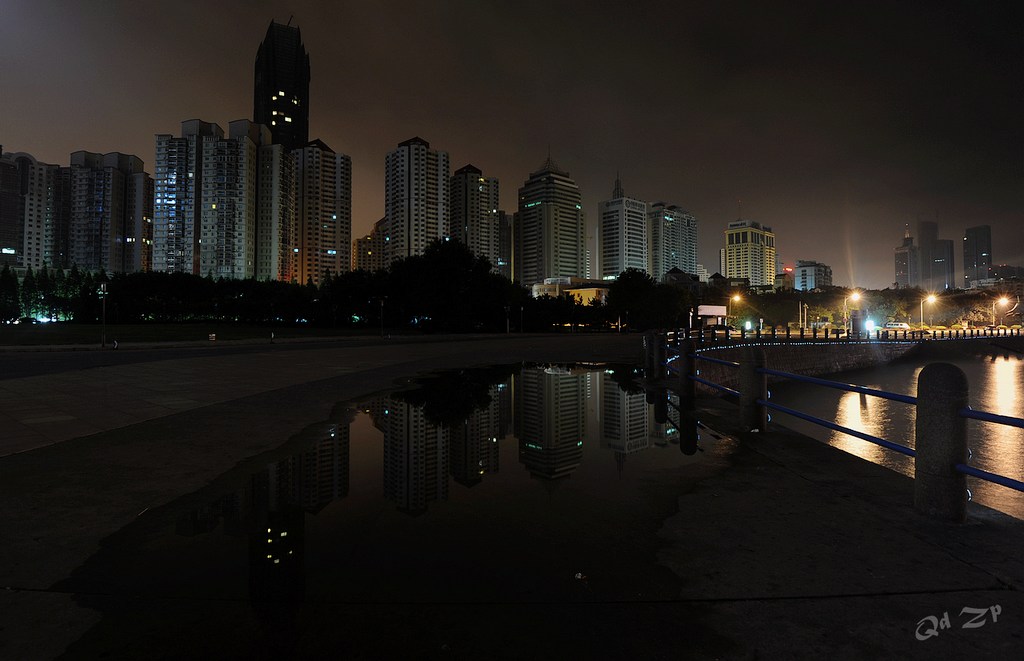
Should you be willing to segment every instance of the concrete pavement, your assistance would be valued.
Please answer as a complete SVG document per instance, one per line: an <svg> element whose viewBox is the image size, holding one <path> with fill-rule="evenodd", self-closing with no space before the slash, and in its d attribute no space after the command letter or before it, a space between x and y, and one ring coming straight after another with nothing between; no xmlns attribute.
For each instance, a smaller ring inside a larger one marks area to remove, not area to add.
<svg viewBox="0 0 1024 661"><path fill-rule="evenodd" d="M678 596L658 602L620 602L459 604L429 608L412 605L306 604L297 658L336 658L341 648L352 658L565 658L894 658L1017 658L1024 641L1024 565L1019 554L1024 538L1021 522L977 506L968 525L956 526L924 520L912 511L912 483L906 478L777 427L764 434L742 435L733 426L732 410L717 399L703 402L701 419L713 429L701 442L717 461L670 486L678 491L678 508L657 530L657 561L679 577ZM89 632L102 642L103 609L85 606L79 596L53 589L141 514L198 491L229 470L242 470L314 421L328 418L337 402L390 388L425 370L519 362L633 362L639 356L639 336L551 336L431 338L427 341L350 340L237 354L202 351L192 356L81 369L69 353L68 370L0 381L0 421L9 431L0 442L0 530L0 658L36 659L85 654L73 644ZM204 617L223 623L227 642L232 625L245 632L249 604L198 600L154 604L142 595L94 594L90 598L138 615L140 631L158 631L168 623L146 622L148 612L170 613L183 622ZM120 630L108 633L111 659L155 655L144 641ZM246 656L240 648L210 640L202 653L225 658ZM342 640L334 633L340 622L348 623ZM385 641L366 632L392 631ZM175 649L155 656L176 657Z"/></svg>

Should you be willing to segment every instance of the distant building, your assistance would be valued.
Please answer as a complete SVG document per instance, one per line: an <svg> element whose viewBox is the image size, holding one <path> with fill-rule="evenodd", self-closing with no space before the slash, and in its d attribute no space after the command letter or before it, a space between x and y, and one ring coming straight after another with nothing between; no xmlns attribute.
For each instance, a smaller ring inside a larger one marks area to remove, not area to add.
<svg viewBox="0 0 1024 661"><path fill-rule="evenodd" d="M325 273L336 275L351 271L351 161L348 155L337 153L320 140L313 140L294 152L296 163L296 178L298 242L297 249L298 260L297 279L300 283L321 281Z"/></svg>
<svg viewBox="0 0 1024 661"><path fill-rule="evenodd" d="M149 269L152 245L153 181L143 170L143 161L135 156L115 152L104 155L83 151L71 153L67 197L70 263L88 271L131 272Z"/></svg>
<svg viewBox="0 0 1024 661"><path fill-rule="evenodd" d="M699 278L700 281L704 283L709 283L710 274L705 266L701 264L697 264L695 273Z"/></svg>
<svg viewBox="0 0 1024 661"><path fill-rule="evenodd" d="M616 178L615 185L610 199L599 203L598 210L598 221L600 225L600 277L605 280L615 279L624 271L631 268L647 272L649 268L647 214L647 204L640 200L628 197L624 193L620 179Z"/></svg>
<svg viewBox="0 0 1024 661"><path fill-rule="evenodd" d="M795 277L795 269L791 266L784 266L782 272L776 274L774 282L774 288L777 290L792 290L796 288Z"/></svg>
<svg viewBox="0 0 1024 661"><path fill-rule="evenodd" d="M938 238L938 224L930 221L918 221L919 245L919 269L920 279L919 286L928 291L939 291L956 288L953 241Z"/></svg>
<svg viewBox="0 0 1024 661"><path fill-rule="evenodd" d="M385 269L384 252L384 242L386 218L382 218L374 224L372 231L364 237L358 238L354 241L353 269L374 272Z"/></svg>
<svg viewBox="0 0 1024 661"><path fill-rule="evenodd" d="M518 212L515 219L513 263L515 279L527 286L542 282L547 278L585 276L587 268L585 249L585 215L582 209L580 189L574 180L549 157L528 179L518 191Z"/></svg>
<svg viewBox="0 0 1024 661"><path fill-rule="evenodd" d="M450 235L449 158L447 152L431 150L428 142L418 137L399 143L397 148L387 154L385 161L385 215L387 222L385 261L388 266L396 260L422 254L429 243Z"/></svg>
<svg viewBox="0 0 1024 661"><path fill-rule="evenodd" d="M833 286L832 271L830 266L813 261L805 260L798 260L794 273L794 289L802 291L809 291Z"/></svg>
<svg viewBox="0 0 1024 661"><path fill-rule="evenodd" d="M920 258L918 246L914 246L914 240L910 233L909 224L906 224L903 243L895 249L895 283L899 288L916 287L920 285Z"/></svg>
<svg viewBox="0 0 1024 661"><path fill-rule="evenodd" d="M660 279L673 268L677 268L686 273L695 273L697 268L696 258L697 246L697 219L690 213L674 205L667 205L663 202L657 202L649 206L648 212L649 262L648 273L653 277Z"/></svg>
<svg viewBox="0 0 1024 661"><path fill-rule="evenodd" d="M992 253L991 227L986 225L968 228L964 231L963 242L963 263L964 277L962 287L967 288L972 287L972 282L989 278L991 274L993 262Z"/></svg>
<svg viewBox="0 0 1024 661"><path fill-rule="evenodd" d="M723 274L728 278L748 278L751 287L773 286L776 269L776 257L775 236L771 228L754 221L740 219L728 224L725 234L725 247L722 252L723 257L722 262Z"/></svg>
<svg viewBox="0 0 1024 661"><path fill-rule="evenodd" d="M260 280L275 280L283 282L298 281L298 254L296 250L299 243L296 215L296 156L280 144L261 144L258 153L258 191L256 229L256 258L255 277Z"/></svg>
<svg viewBox="0 0 1024 661"><path fill-rule="evenodd" d="M309 98L310 68L309 57L302 42L299 28L272 22L258 50L255 62L253 119L255 123L262 124L270 129L273 143L283 145L289 152L306 144L309 140Z"/></svg>
<svg viewBox="0 0 1024 661"><path fill-rule="evenodd" d="M465 244L475 256L486 258L496 272L500 269L502 260L500 245L501 221L499 209L499 183L497 178L484 176L481 170L470 164L456 171L450 179L450 236Z"/></svg>
<svg viewBox="0 0 1024 661"><path fill-rule="evenodd" d="M61 195L68 187L60 185L65 168L40 162L28 153L3 153L0 157L0 266L40 268L43 263L53 267L67 267L67 211Z"/></svg>

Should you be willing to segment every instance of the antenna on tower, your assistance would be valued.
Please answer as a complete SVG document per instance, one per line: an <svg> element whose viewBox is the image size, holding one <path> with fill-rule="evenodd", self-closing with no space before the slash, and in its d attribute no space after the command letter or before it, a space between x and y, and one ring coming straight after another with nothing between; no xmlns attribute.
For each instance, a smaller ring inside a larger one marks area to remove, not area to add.
<svg viewBox="0 0 1024 661"><path fill-rule="evenodd" d="M290 26L291 23L294 17L293 13L292 15L290 15L289 19L286 25L286 26Z"/></svg>
<svg viewBox="0 0 1024 661"><path fill-rule="evenodd" d="M742 217L741 204L742 203L741 199L737 199L737 219L742 221Z"/></svg>

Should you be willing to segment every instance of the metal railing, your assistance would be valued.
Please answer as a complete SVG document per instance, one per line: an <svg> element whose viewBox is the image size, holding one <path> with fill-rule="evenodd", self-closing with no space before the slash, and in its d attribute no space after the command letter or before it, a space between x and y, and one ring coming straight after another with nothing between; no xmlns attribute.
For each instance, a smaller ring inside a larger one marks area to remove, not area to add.
<svg viewBox="0 0 1024 661"><path fill-rule="evenodd" d="M937 517L964 521L967 500L966 475L1019 491L1024 493L1024 482L968 465L967 430L966 421L970 419L992 424L1006 425L1024 429L1024 420L972 409L968 404L967 378L960 369L946 363L936 363L925 368L919 376L917 397L767 368L764 349L753 346L744 346L744 358L738 362L705 355L711 348L697 350L695 340L676 337L672 344L653 334L645 338L645 366L650 377L661 379L671 373L675 378L680 399L692 401L695 397L695 385L700 384L739 401L742 426L748 430L764 430L768 421L767 410L774 410L872 443L915 459L915 507ZM787 407L771 402L767 384L768 376L890 400L917 407L917 419L915 449L881 438ZM699 361L738 370L740 387L733 389L700 376Z"/></svg>
<svg viewBox="0 0 1024 661"><path fill-rule="evenodd" d="M771 327L767 330L759 329L713 330L701 328L671 330L665 335L668 341L674 343L684 339L690 339L702 344L728 344L771 341L778 342L898 342L933 340L961 340L1024 337L1023 328L993 328L914 330L878 329L847 333L844 329L820 328L784 328Z"/></svg>

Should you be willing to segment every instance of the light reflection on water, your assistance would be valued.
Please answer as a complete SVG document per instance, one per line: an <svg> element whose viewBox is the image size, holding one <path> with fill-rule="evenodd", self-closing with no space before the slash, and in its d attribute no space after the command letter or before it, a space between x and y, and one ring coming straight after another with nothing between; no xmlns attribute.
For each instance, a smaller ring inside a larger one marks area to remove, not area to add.
<svg viewBox="0 0 1024 661"><path fill-rule="evenodd" d="M803 384L787 383L772 385L772 401L864 433L914 448L916 412L913 406L885 399ZM960 367L968 377L970 406L974 409L1017 418L1024 417L1021 395L1024 391L1024 361L1015 356L993 356L974 359L958 358L945 361ZM1024 480L1024 429L968 420L969 445L973 454L971 465L1018 480ZM860 457L910 476L914 469L913 459L858 438L779 413L772 415L776 422ZM916 396L918 376L925 365L908 362L899 362L880 367L850 371L829 379L907 395ZM1024 519L1024 494L986 481L967 478L975 501Z"/></svg>

